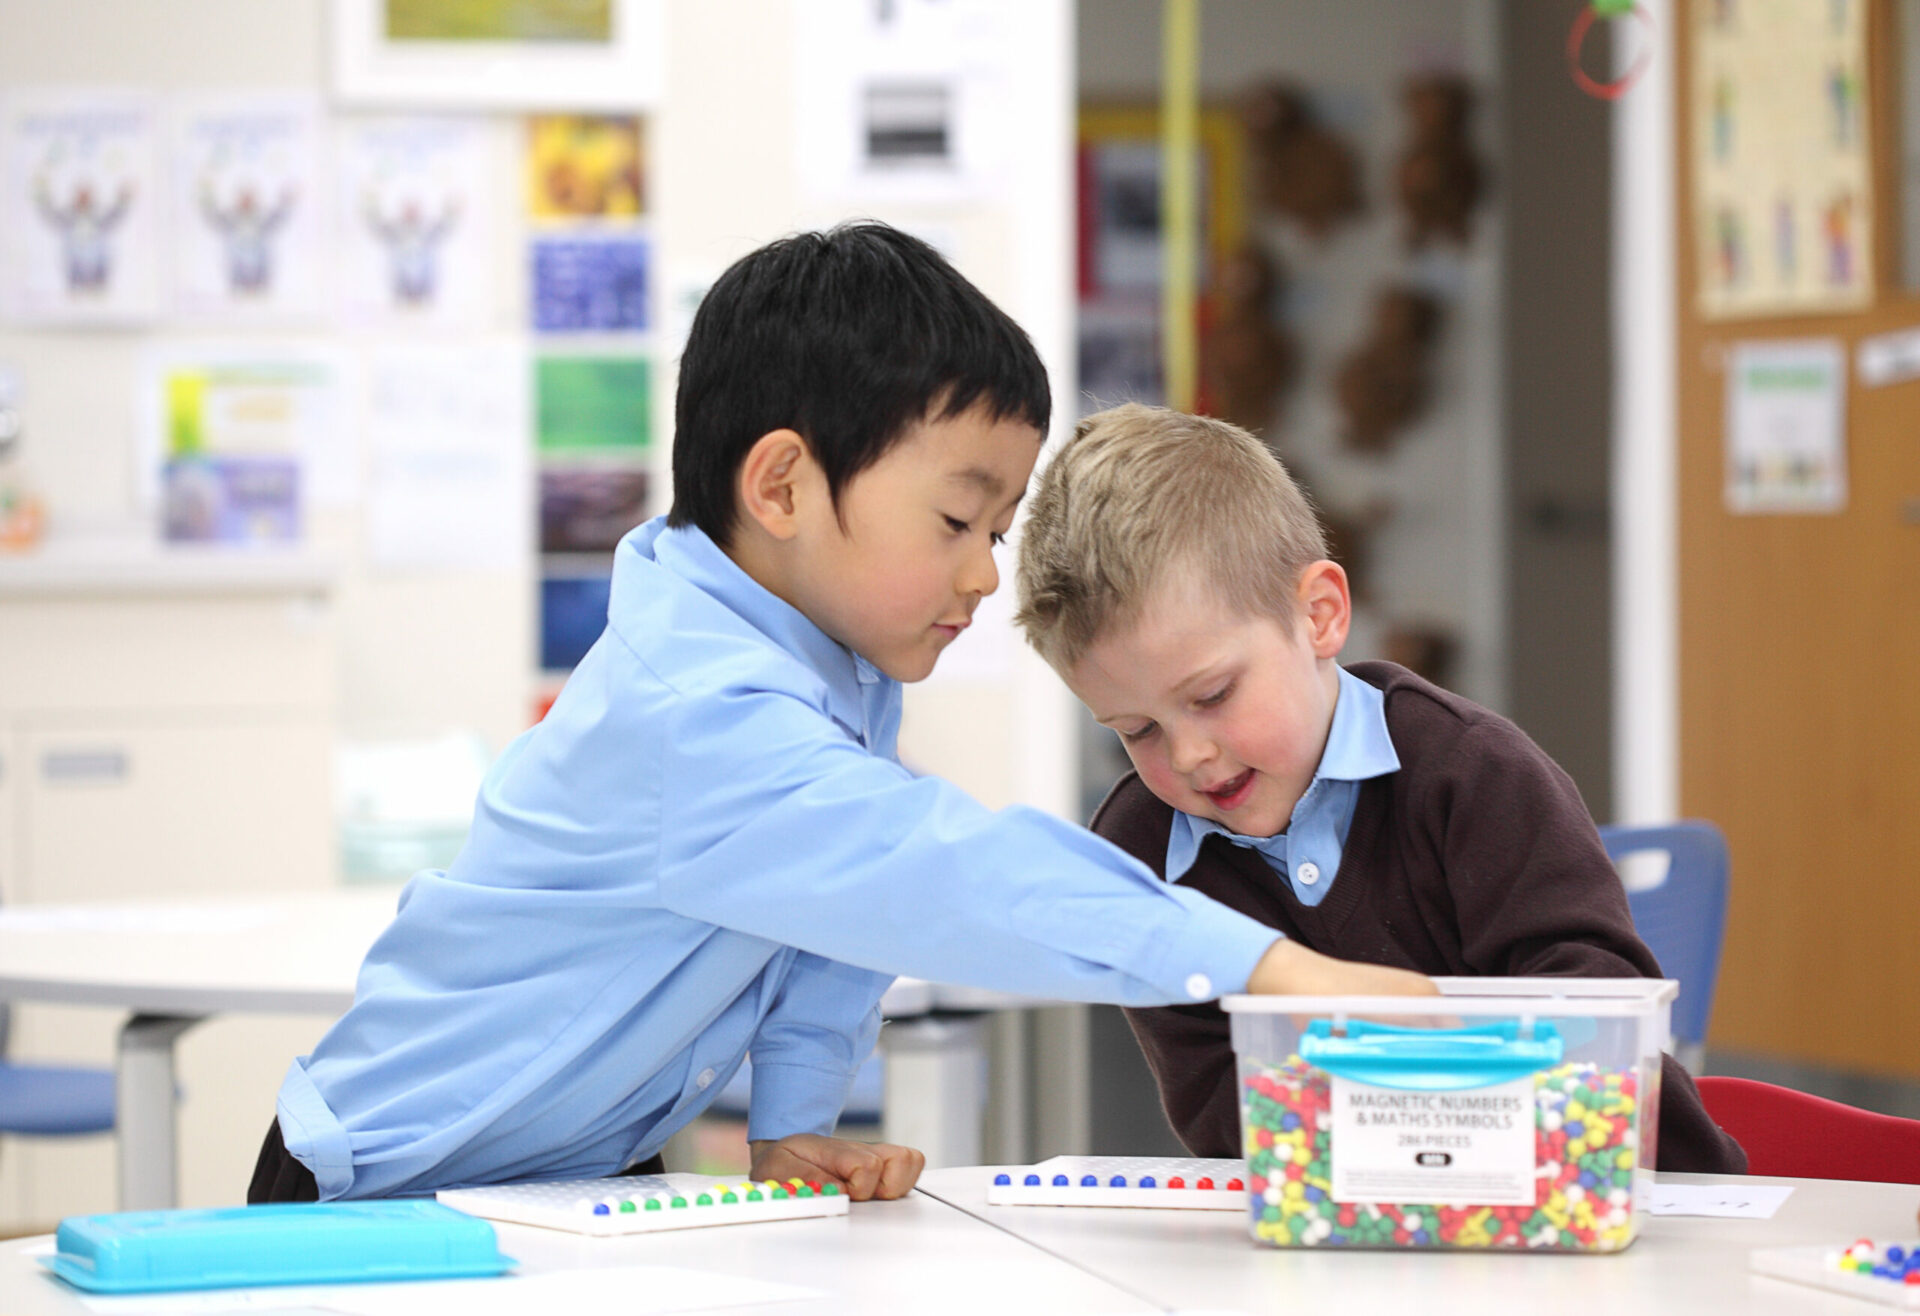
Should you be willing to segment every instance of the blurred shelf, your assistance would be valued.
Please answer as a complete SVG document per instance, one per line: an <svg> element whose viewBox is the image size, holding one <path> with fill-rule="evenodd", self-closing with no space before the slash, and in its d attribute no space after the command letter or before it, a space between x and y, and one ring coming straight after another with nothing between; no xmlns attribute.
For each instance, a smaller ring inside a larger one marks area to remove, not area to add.
<svg viewBox="0 0 1920 1316"><path fill-rule="evenodd" d="M336 559L301 547L197 545L162 544L139 538L77 538L48 540L27 551L0 552L0 598L69 595L231 594L245 593L322 594L332 592L341 571Z"/></svg>

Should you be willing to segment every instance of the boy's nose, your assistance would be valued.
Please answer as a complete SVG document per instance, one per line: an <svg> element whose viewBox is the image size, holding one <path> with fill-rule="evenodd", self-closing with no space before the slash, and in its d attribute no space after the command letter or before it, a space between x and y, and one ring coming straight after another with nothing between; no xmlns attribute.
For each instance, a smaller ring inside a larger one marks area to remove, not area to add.
<svg viewBox="0 0 1920 1316"><path fill-rule="evenodd" d="M975 594L983 597L996 592L1000 579L999 572L990 544L975 554L969 554L958 582L959 592Z"/></svg>
<svg viewBox="0 0 1920 1316"><path fill-rule="evenodd" d="M1169 766L1176 772L1183 775L1190 775L1213 756L1211 743L1206 737L1170 730L1168 734L1169 756Z"/></svg>

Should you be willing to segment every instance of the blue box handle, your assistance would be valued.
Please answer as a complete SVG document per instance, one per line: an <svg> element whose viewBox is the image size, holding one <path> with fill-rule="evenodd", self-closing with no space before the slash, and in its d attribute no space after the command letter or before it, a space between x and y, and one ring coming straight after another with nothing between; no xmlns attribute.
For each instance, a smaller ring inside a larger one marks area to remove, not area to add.
<svg viewBox="0 0 1920 1316"><path fill-rule="evenodd" d="M1519 1022L1506 1021L1453 1029L1429 1029L1351 1020L1344 1036L1333 1036L1331 1020L1311 1020L1299 1046L1302 1059L1331 1074L1373 1086L1414 1091L1450 1091L1484 1087L1521 1078L1561 1063L1566 1046L1559 1030L1549 1022L1534 1023L1531 1037L1521 1038Z"/></svg>

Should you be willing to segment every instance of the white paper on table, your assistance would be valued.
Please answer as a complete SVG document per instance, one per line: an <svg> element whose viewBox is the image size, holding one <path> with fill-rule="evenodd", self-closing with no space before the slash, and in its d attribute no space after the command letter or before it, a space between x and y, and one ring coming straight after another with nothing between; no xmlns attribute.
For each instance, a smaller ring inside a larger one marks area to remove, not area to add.
<svg viewBox="0 0 1920 1316"><path fill-rule="evenodd" d="M533 540L529 461L530 402L528 354L523 343L504 341L484 345L388 344L374 352L369 366L366 431L370 451L366 530L370 561L382 567L512 568L528 561Z"/></svg>
<svg viewBox="0 0 1920 1316"><path fill-rule="evenodd" d="M0 289L7 311L26 320L77 323L123 323L150 320L159 310L159 190L157 117L151 97L127 92L96 93L34 89L9 92L0 131L0 226L9 239L0 253Z"/></svg>
<svg viewBox="0 0 1920 1316"><path fill-rule="evenodd" d="M314 317L322 310L323 264L330 218L321 195L319 102L312 96L244 94L179 98L170 104L171 273L175 308L186 316L247 320Z"/></svg>
<svg viewBox="0 0 1920 1316"><path fill-rule="evenodd" d="M415 1316L424 1306L468 1316L523 1316L527 1313L617 1309L625 1316L650 1316L766 1303L817 1300L827 1295L806 1287L672 1266L632 1265L588 1268L491 1278L315 1286L289 1286L130 1295L78 1294L85 1307L104 1316L171 1316L175 1313L322 1311L349 1316Z"/></svg>
<svg viewBox="0 0 1920 1316"><path fill-rule="evenodd" d="M1794 1190L1791 1185L1739 1184L1694 1185L1671 1183L1655 1183L1650 1190L1647 1209L1652 1215L1771 1219Z"/></svg>
<svg viewBox="0 0 1920 1316"><path fill-rule="evenodd" d="M1838 512L1847 502L1846 421L1847 353L1839 339L1744 341L1729 351L1726 368L1725 503L1731 513Z"/></svg>

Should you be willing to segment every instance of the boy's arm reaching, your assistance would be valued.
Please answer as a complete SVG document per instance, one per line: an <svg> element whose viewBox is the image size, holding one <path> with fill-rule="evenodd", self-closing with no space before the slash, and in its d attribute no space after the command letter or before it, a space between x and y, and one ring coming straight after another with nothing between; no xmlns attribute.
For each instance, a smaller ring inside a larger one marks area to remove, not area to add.
<svg viewBox="0 0 1920 1316"><path fill-rule="evenodd" d="M1065 821L1019 806L994 813L944 780L917 777L846 738L822 735L820 710L789 694L744 690L731 696L721 719L710 705L682 725L671 717L661 742L663 791L659 899L676 912L883 973L905 973L1062 999L1148 1004L1207 999L1244 988L1276 938L1272 930L1197 893L1168 887L1118 849Z"/></svg>

